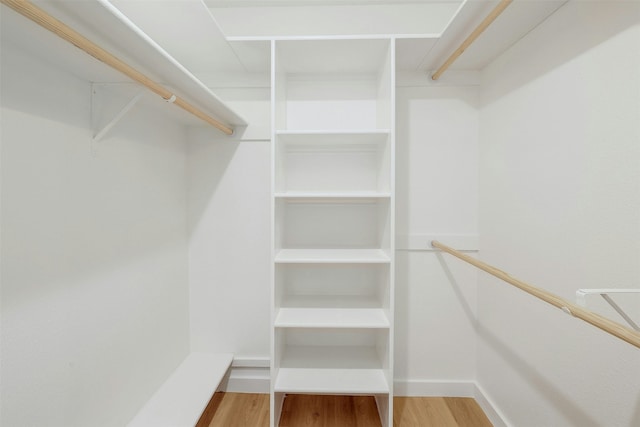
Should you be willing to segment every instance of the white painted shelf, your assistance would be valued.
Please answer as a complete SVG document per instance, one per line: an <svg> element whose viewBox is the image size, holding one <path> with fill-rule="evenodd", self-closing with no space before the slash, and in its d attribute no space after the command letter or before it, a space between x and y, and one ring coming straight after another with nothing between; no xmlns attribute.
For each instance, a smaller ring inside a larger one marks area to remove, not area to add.
<svg viewBox="0 0 640 427"><path fill-rule="evenodd" d="M246 120L242 117L154 41L107 0L75 1L56 1L46 0L37 2L37 6L80 33L87 38L157 82L161 83L178 95L188 100L213 116L232 125L242 126L247 124ZM127 77L8 8L2 7L2 26L3 38L61 68L67 70L77 76L90 82L115 84L115 88L121 87L123 83L135 84ZM143 100L144 104L163 110L172 118L187 125L204 125L202 121L174 106L169 105L156 95L149 95ZM190 7L200 8L206 13L206 6L193 3Z"/></svg>
<svg viewBox="0 0 640 427"><path fill-rule="evenodd" d="M342 198L336 199L316 198L318 199L280 199L276 200L275 212L280 225L275 235L277 247L289 249L298 248L331 249L337 248L352 249L376 248L387 249L390 244L390 237L389 228L386 224L390 215L390 199L367 199L363 198L349 199Z"/></svg>
<svg viewBox="0 0 640 427"><path fill-rule="evenodd" d="M291 131L280 131L275 134L275 191L276 195L294 195L310 197L319 194L335 195L339 197L371 197L390 196L391 192L390 165L391 161L390 148L390 134L388 130L372 130L339 131L335 130Z"/></svg>
<svg viewBox="0 0 640 427"><path fill-rule="evenodd" d="M273 195L277 199L324 199L381 199L390 198L391 194L388 192L366 191L338 192L306 191L288 191L284 192L278 192Z"/></svg>
<svg viewBox="0 0 640 427"><path fill-rule="evenodd" d="M390 324L388 317L383 309L371 308L279 308L274 325L277 328L293 328L297 327L304 328L388 328Z"/></svg>
<svg viewBox="0 0 640 427"><path fill-rule="evenodd" d="M344 74L360 76L367 75L377 75L385 67L389 49L388 40L383 37L367 38L340 36L334 37L324 35L320 37L310 38L306 37L282 39L277 42L277 58L278 65L283 72L296 75L333 76L337 74Z"/></svg>
<svg viewBox="0 0 640 427"><path fill-rule="evenodd" d="M342 295L338 294L326 295L285 295L280 307L289 308L352 308L381 308L381 302L378 297L371 295Z"/></svg>
<svg viewBox="0 0 640 427"><path fill-rule="evenodd" d="M287 346L284 350L281 366L278 372L275 387L277 392L302 393L373 394L389 393L389 387L382 364L374 346L324 346L310 345L308 346Z"/></svg>
<svg viewBox="0 0 640 427"><path fill-rule="evenodd" d="M389 393L389 387L383 370L379 369L311 369L281 368L275 381L274 392L294 393L335 394L364 395Z"/></svg>
<svg viewBox="0 0 640 427"><path fill-rule="evenodd" d="M156 392L128 425L128 427L161 427L194 426L199 419L232 363L233 354L223 354L191 353Z"/></svg>
<svg viewBox="0 0 640 427"><path fill-rule="evenodd" d="M389 129L332 129L319 129L315 130L276 130L276 137L280 142L295 143L315 143L340 142L347 141L352 144L359 143L369 144L373 142L384 142L390 133Z"/></svg>
<svg viewBox="0 0 640 427"><path fill-rule="evenodd" d="M305 368L322 369L336 369L340 368L351 369L382 369L382 364L379 355L372 341L370 345L289 345L284 348L284 352L281 363L281 368L294 368L301 369ZM318 335L312 338L314 344L322 340L322 336ZM349 339L354 342L358 339L351 335L346 338L339 338L339 340Z"/></svg>
<svg viewBox="0 0 640 427"><path fill-rule="evenodd" d="M380 249L282 249L276 253L275 260L276 263L390 263L390 258L388 253Z"/></svg>

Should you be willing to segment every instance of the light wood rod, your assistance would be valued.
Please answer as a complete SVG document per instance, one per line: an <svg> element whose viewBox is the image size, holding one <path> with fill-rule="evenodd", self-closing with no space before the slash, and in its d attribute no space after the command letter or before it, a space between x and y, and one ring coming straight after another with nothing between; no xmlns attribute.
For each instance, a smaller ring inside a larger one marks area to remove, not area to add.
<svg viewBox="0 0 640 427"><path fill-rule="evenodd" d="M474 30L454 52L449 57L432 76L432 80L437 80L478 37L512 2L514 0L501 0L500 2Z"/></svg>
<svg viewBox="0 0 640 427"><path fill-rule="evenodd" d="M640 348L640 333L632 330L620 324L586 309L577 305L573 304L558 296L520 280L512 277L503 271L443 244L437 241L432 241L432 246L452 255L498 278L556 307L573 316L582 320L639 348Z"/></svg>
<svg viewBox="0 0 640 427"><path fill-rule="evenodd" d="M6 5L22 15L77 47L97 59L146 87L167 101L171 102L228 135L233 134L233 128L210 116L164 87L99 46L68 26L26 0L0 0L1 3Z"/></svg>

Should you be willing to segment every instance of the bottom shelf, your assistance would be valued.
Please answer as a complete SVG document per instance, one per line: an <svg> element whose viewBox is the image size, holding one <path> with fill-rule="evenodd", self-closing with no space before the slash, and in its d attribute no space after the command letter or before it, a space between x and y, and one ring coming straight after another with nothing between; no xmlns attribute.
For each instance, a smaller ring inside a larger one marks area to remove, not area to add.
<svg viewBox="0 0 640 427"><path fill-rule="evenodd" d="M388 394L390 390L383 364L374 346L322 346L304 345L302 346L286 346L280 365L274 386L276 392L323 394L346 394L355 395Z"/></svg>
<svg viewBox="0 0 640 427"><path fill-rule="evenodd" d="M360 346L327 346L301 345L295 346L286 346L280 366L282 368L295 368L304 369L311 368L320 370L331 369L346 369L355 370L362 369L379 370L383 366L379 356L376 351L375 347L362 345ZM315 335L316 339L320 339L319 335Z"/></svg>
<svg viewBox="0 0 640 427"><path fill-rule="evenodd" d="M274 386L274 392L297 393L367 395L374 394L389 394L389 387L383 369L312 369L290 368L280 368Z"/></svg>

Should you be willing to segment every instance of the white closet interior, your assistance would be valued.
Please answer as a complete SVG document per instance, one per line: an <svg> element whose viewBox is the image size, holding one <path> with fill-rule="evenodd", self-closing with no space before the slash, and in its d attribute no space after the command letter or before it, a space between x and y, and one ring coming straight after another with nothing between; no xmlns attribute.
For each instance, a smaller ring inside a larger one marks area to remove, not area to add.
<svg viewBox="0 0 640 427"><path fill-rule="evenodd" d="M367 0L146 0L35 0L34 4L236 131L228 137L150 92L1 4L1 80L1 335L0 424L10 426L195 425L213 390L271 393L271 426L276 427L287 393L375 396L382 427L393 426L393 396L463 396L476 398L494 425L637 425L638 352L495 286L493 280L441 256L428 246L433 237L573 300L578 288L634 289L640 282L637 174L638 70L640 5L624 1L514 1L436 83L429 77L499 1ZM618 301L633 319L639 306L633 292ZM605 305L596 308L616 320L618 314Z"/></svg>

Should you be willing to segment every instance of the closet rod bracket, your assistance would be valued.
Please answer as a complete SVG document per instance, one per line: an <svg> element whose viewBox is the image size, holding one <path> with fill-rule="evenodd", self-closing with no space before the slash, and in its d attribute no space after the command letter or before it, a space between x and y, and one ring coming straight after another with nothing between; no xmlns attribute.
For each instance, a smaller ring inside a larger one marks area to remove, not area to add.
<svg viewBox="0 0 640 427"><path fill-rule="evenodd" d="M621 295L628 295L635 294L640 295L640 289L636 288L626 289L617 289L579 289L576 293L577 304L583 307L587 307L587 295L599 295L621 316L630 327L636 331L640 332L640 327L629 315L611 296L616 294Z"/></svg>
<svg viewBox="0 0 640 427"><path fill-rule="evenodd" d="M140 89L115 115L110 121L99 130L95 131L92 139L94 143L101 141L116 124L141 100L144 95L145 89ZM91 116L92 114L91 120L92 124L97 122L95 116L97 113L97 108L95 107L97 94L96 84L92 84L91 97ZM92 126L95 128L98 126Z"/></svg>

